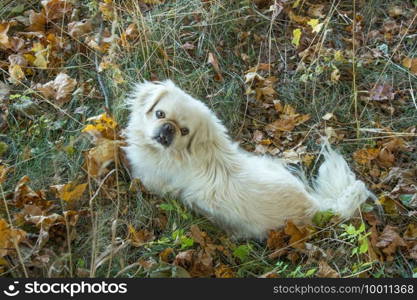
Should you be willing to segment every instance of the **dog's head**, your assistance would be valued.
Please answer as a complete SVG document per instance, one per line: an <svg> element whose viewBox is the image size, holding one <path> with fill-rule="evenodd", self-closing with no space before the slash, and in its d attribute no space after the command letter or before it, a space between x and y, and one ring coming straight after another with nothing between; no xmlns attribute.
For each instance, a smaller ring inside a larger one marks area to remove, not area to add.
<svg viewBox="0 0 417 300"><path fill-rule="evenodd" d="M225 129L217 118L204 103L195 99L176 86L172 81L165 81L163 82L148 82L137 84L133 92L128 101L131 109L130 122L128 128L128 134L130 138L139 137L148 145L156 149L163 151L173 150L179 152L193 153L198 147L202 147L208 143L215 143L219 135L225 135Z"/></svg>

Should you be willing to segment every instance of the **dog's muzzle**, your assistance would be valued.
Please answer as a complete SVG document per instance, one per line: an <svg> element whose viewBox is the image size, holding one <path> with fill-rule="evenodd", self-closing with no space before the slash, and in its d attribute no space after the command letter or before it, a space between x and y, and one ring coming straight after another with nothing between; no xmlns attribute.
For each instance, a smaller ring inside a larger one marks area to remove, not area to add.
<svg viewBox="0 0 417 300"><path fill-rule="evenodd" d="M172 143L175 133L175 128L173 124L169 123L164 123L161 127L158 134L155 138L155 140L165 147L167 147Z"/></svg>

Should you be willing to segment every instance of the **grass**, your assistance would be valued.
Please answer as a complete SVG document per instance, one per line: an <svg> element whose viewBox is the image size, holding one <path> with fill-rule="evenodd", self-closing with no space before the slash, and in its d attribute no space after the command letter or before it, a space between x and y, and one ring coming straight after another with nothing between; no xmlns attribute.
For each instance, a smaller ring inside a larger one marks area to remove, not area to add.
<svg viewBox="0 0 417 300"><path fill-rule="evenodd" d="M360 98L364 91L368 91L376 81L391 83L397 89L417 89L416 77L387 56L374 59L374 63L365 66L358 64L355 73L359 101L353 102L352 80L345 80L333 85L328 79L332 61L320 54L305 69L297 70L300 59L291 43L292 24L281 14L271 23L271 14L247 1L233 1L227 4L222 1L178 0L154 7L148 12L140 11L137 1L116 1L116 15L112 22L106 21L104 25L118 36L133 22L140 30L134 48L124 49L114 42L110 47L111 60L118 65L126 83L115 84L111 70L103 71L102 76L109 93L114 117L123 126L126 122L128 113L123 102L131 83L153 78L174 80L178 85L208 104L226 124L233 138L244 144L251 144L252 130L266 126L262 113L253 109L253 101L245 93L244 72L259 62L271 62L277 67L271 72L278 77L278 99L295 107L297 111L311 115L310 121L298 127L288 137L306 137L304 143L313 154L317 150L316 139L324 130L322 116L330 112L337 117L339 128L347 135L337 146L350 162L353 152L365 145L374 145L375 134L359 130L364 128L389 127L394 132L402 132L417 122L416 106L410 101L400 104L394 104L396 111L391 117L378 106ZM318 266L306 264L309 256L304 256L295 263L285 259L270 260L264 243L253 241L230 241L222 230L173 199L165 199L135 191L124 168L116 166L117 170L109 179L116 184L100 193L93 203L83 203L80 207L94 212L93 217L80 220L70 255L54 257L56 272L43 268L40 276L81 275L139 277L160 274L176 276L175 266L162 265L151 271L138 267L138 261L152 260L156 262L161 251L169 246L181 252L181 244L173 233L181 231L188 232L192 224L197 224L220 244L233 249L240 245L250 245L251 252L243 261L232 255L221 255L218 260L231 267L237 277L259 276L273 270L284 277L303 277ZM64 68L70 76L95 88L76 95L64 110L74 118L69 118L61 111L40 100L40 112L31 119L25 117L16 109L10 109L7 137L13 142L4 161L15 167L5 187L10 192L21 177L27 174L32 180L31 187L38 189L82 178L83 152L90 148L90 143L79 134L87 118L103 112L103 97L97 83L93 51L78 52L66 60ZM342 244L339 236L341 229L335 225L313 243L333 255L331 265L343 276L358 276L366 271L373 276L412 276L412 270L405 262L404 256L397 256L391 267L394 271L387 272L383 263L367 263L360 258L347 255L355 245ZM333 43L336 48L344 49L345 22L340 11L352 9L352 2L335 2L338 9L333 11L330 20L332 29L324 39L321 34L317 37L325 48ZM391 2L372 0L357 9L364 17L364 33L378 28L381 24L371 22L375 18L383 19ZM122 237L127 236L127 224L138 228L154 228L158 239L145 247L135 248L123 244ZM412 38L388 45L390 55L397 45L410 57L416 54L417 43ZM217 81L212 67L207 61L209 51L217 57L225 81ZM82 1L90 9L79 12L86 18L97 12L98 2L94 0ZM11 93L39 100L39 95L29 89L21 87ZM352 63L344 62L337 65L343 76L352 77ZM167 216L167 225L162 229L155 225L162 212ZM47 72L43 70L33 78L33 82L46 82ZM360 57L362 49L385 43L369 41L355 53ZM90 198L101 184L92 180L90 184ZM168 201L174 208L168 211L162 211L159 205ZM75 108L85 106L85 114L74 114ZM184 50L183 45L188 42L196 47L191 51ZM25 8L38 9L39 3L32 1ZM0 18L9 18L7 9L0 11ZM416 161L415 153L405 153L411 161ZM248 39L241 38L244 32L251 32ZM247 61L242 60L239 53L248 55ZM70 257L75 270L68 267ZM309 74L311 79L302 81ZM86 47L80 41L78 47Z"/></svg>

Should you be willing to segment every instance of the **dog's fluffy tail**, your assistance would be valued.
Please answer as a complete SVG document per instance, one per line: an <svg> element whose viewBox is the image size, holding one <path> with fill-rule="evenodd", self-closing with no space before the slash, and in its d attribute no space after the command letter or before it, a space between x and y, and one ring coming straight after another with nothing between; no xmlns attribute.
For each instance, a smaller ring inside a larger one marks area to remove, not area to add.
<svg viewBox="0 0 417 300"><path fill-rule="evenodd" d="M355 175L350 169L343 157L339 154L332 150L327 140L323 140L322 153L324 157L324 161L319 169L318 174L313 183L313 188L312 195L318 211L330 210L338 214L343 218L350 218L354 213L358 207L370 197L374 197L372 193L368 190L363 182L356 179Z"/></svg>

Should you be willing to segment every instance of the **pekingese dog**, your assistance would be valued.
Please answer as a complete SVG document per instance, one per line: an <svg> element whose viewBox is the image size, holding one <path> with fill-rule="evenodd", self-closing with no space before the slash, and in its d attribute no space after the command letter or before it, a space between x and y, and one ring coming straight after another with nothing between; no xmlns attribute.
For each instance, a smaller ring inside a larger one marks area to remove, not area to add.
<svg viewBox="0 0 417 300"><path fill-rule="evenodd" d="M161 82L146 82L137 84L127 101L131 112L126 132L128 146L125 149L134 177L139 178L147 189L156 194L163 195L169 194L179 198L187 205L205 216L238 238L265 238L269 230L282 226L287 219L299 223L307 223L317 211L331 210L344 218L351 217L360 204L364 202L371 194L362 181L357 180L344 159L325 143L322 150L324 160L311 186L304 178L302 172L291 169L283 160L266 156L257 156L242 149L231 140L224 125L204 103L194 98L179 88L171 80Z"/></svg>

